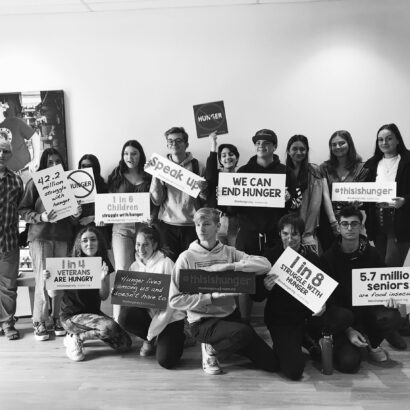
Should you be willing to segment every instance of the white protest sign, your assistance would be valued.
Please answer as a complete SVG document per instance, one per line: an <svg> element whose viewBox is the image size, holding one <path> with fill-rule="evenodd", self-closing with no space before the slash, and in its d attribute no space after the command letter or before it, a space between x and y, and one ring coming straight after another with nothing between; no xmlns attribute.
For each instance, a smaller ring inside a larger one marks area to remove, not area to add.
<svg viewBox="0 0 410 410"><path fill-rule="evenodd" d="M283 208L285 205L285 194L286 174L269 174L247 173L233 173L219 172L218 193L218 205L229 206L241 206L264 207Z"/></svg>
<svg viewBox="0 0 410 410"><path fill-rule="evenodd" d="M124 223L147 222L150 218L150 200L149 193L128 193L114 194L116 193L100 194L95 194L95 217L96 223L100 222L109 223Z"/></svg>
<svg viewBox="0 0 410 410"><path fill-rule="evenodd" d="M47 212L55 211L57 216L52 222L74 215L77 211L78 204L73 192L71 189L64 170L61 164L33 173L33 180L38 191L42 202Z"/></svg>
<svg viewBox="0 0 410 410"><path fill-rule="evenodd" d="M154 153L149 160L152 165L148 165L145 169L146 172L191 196L195 198L198 196L201 190L199 186L198 182L205 181L205 179L190 171L159 155Z"/></svg>
<svg viewBox="0 0 410 410"><path fill-rule="evenodd" d="M95 199L96 189L93 172L93 168L85 168L83 169L66 171L66 175L68 180L69 180L70 186L74 193L74 195L79 204L93 203Z"/></svg>
<svg viewBox="0 0 410 410"><path fill-rule="evenodd" d="M64 258L46 258L46 269L50 272L50 276L46 281L46 289L51 290L80 289L97 289L101 288L101 275L102 261L101 257L68 257Z"/></svg>
<svg viewBox="0 0 410 410"><path fill-rule="evenodd" d="M396 197L396 182L388 182L384 183L374 182L351 182L347 183L332 183L332 201L349 202L357 201L358 202L392 202L392 198Z"/></svg>
<svg viewBox="0 0 410 410"><path fill-rule="evenodd" d="M378 305L383 304L388 300L393 299L402 304L410 304L410 267L385 267L379 268L352 269L352 306Z"/></svg>
<svg viewBox="0 0 410 410"><path fill-rule="evenodd" d="M329 276L291 248L287 247L269 272L278 275L276 283L315 313L320 310L336 287L339 284Z"/></svg>

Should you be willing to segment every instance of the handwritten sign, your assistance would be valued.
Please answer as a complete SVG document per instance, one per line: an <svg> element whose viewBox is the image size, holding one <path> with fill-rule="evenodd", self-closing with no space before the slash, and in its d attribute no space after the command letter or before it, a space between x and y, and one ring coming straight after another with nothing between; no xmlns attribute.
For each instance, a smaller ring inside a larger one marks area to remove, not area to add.
<svg viewBox="0 0 410 410"><path fill-rule="evenodd" d="M224 134L228 133L227 123L224 105L224 101L218 101L216 102L206 103L193 106L197 133L198 138L207 137L214 131L217 131L218 134Z"/></svg>
<svg viewBox="0 0 410 410"><path fill-rule="evenodd" d="M278 275L276 282L281 287L315 313L320 310L336 287L339 284L329 276L288 246L273 266L270 272Z"/></svg>
<svg viewBox="0 0 410 410"><path fill-rule="evenodd" d="M180 270L179 287L182 292L191 293L210 293L214 292L229 293L255 293L255 274L253 273L236 271L231 270L218 272L214 272L198 269Z"/></svg>
<svg viewBox="0 0 410 410"><path fill-rule="evenodd" d="M50 272L50 276L46 281L46 289L53 290L76 289L99 289L101 286L101 275L102 261L101 257L69 257L64 258L46 258L46 269Z"/></svg>
<svg viewBox="0 0 410 410"><path fill-rule="evenodd" d="M97 194L95 196L95 219L97 222L112 223L126 223L145 222L150 219L150 204L149 193L130 193L116 194L112 193L106 194Z"/></svg>
<svg viewBox="0 0 410 410"><path fill-rule="evenodd" d="M118 270L116 274L113 291L111 297L111 303L126 306L133 306L147 308L167 309L168 300L171 275L144 272L126 271Z"/></svg>
<svg viewBox="0 0 410 410"><path fill-rule="evenodd" d="M91 203L95 201L96 190L93 172L93 168L83 168L85 169L74 170L65 172L73 193L79 204Z"/></svg>
<svg viewBox="0 0 410 410"><path fill-rule="evenodd" d="M205 180L205 179L165 158L155 153L150 157L150 165L145 168L145 171L185 193L195 198L198 196L201 190L198 183Z"/></svg>
<svg viewBox="0 0 410 410"><path fill-rule="evenodd" d="M283 208L285 205L285 184L286 178L285 174L271 174L233 173L219 172L218 195L218 205L229 206L241 206L264 207Z"/></svg>
<svg viewBox="0 0 410 410"><path fill-rule="evenodd" d="M332 201L349 202L357 201L360 202L385 202L392 203L392 198L396 197L396 182L381 183L375 182L353 182L349 183L332 183Z"/></svg>
<svg viewBox="0 0 410 410"><path fill-rule="evenodd" d="M33 173L33 180L38 191L42 202L47 212L55 211L57 216L53 221L57 221L64 218L74 215L77 211L78 205L65 173L61 164Z"/></svg>
<svg viewBox="0 0 410 410"><path fill-rule="evenodd" d="M352 269L352 306L380 305L391 299L403 304L410 304L410 267L386 267L384 268L378 268L356 269Z"/></svg>

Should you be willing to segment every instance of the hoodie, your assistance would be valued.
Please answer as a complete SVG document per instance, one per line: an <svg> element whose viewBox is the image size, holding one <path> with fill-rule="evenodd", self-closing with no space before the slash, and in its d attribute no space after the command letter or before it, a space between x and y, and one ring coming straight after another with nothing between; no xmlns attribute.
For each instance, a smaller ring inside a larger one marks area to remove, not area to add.
<svg viewBox="0 0 410 410"><path fill-rule="evenodd" d="M179 320L183 320L186 316L184 312L172 309L169 304L165 310L155 309L149 309L149 312L152 319L148 330L147 339L151 340L162 332L168 324ZM145 266L137 257L135 263L134 261L128 271L145 272L171 275L174 265L172 261L160 251L155 251Z"/></svg>
<svg viewBox="0 0 410 410"><path fill-rule="evenodd" d="M232 264L228 269L245 272L252 272L258 275L265 274L270 270L271 266L269 262L265 257L257 256L251 256L230 246L224 245L218 242L214 248L209 251L200 245L198 239L190 244L189 248L180 255L175 264L171 283L170 296L170 304L173 308L187 311L188 322L191 323L198 321L204 318L217 317L222 318L231 314L236 308L236 304L234 296L228 296L222 299L219 299L217 304L212 300L211 293L201 294L192 294L182 293L179 289L179 278L181 269L198 269L218 271L218 265L224 264L223 270L227 270L226 264Z"/></svg>
<svg viewBox="0 0 410 410"><path fill-rule="evenodd" d="M174 187L154 177L152 180L150 191L152 203L159 207L158 219L170 225L183 226L194 226L193 217L195 213L201 206L199 198L194 198ZM193 172L192 163L193 158L192 154L187 152L187 156L179 165L192 172ZM199 175L204 177L205 171L203 165L199 163ZM205 195L202 191L199 195L200 199L205 199ZM172 161L171 155L168 153L167 158Z"/></svg>

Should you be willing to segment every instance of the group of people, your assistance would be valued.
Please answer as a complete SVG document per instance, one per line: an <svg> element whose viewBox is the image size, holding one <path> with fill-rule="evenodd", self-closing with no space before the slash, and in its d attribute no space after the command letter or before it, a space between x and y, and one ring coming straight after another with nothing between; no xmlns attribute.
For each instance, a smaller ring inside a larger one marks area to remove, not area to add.
<svg viewBox="0 0 410 410"><path fill-rule="evenodd" d="M79 206L75 215L56 221L55 211L46 211L32 179L24 187L19 177L6 166L13 154L10 141L0 138L0 323L3 334L10 340L19 339L19 331L15 328L16 288L19 262L18 215L28 223L28 240L36 283L33 315L34 337L41 341L49 339L51 330L58 336L65 336L66 355L77 362L84 359L84 340L99 338L118 351L127 351L132 345L129 333L144 339L140 352L142 356L155 354L160 365L166 368L177 367L188 335L202 344L202 367L207 374L222 373L218 360L234 352L246 356L258 367L271 372L281 372L292 380L299 380L304 372L303 346L315 356L323 331L333 335L335 365L342 372L358 372L365 346L371 360L386 361L389 355L379 346L385 337L395 348L406 349L406 343L400 333L406 312L392 299L383 306L352 307L352 269L403 265L410 246L410 154L396 125L387 123L377 131L374 156L364 163L359 155L349 131L337 131L329 139L330 158L319 166L309 163L309 141L304 135L294 135L288 140L285 165L275 153L278 143L277 135L270 129L258 130L252 138L256 154L238 170L239 151L233 144L217 144L217 134L210 134L211 150L205 167L188 151L188 135L183 127L174 127L165 132L169 160L204 178L199 196L194 198L146 172L147 160L142 146L137 140L129 140L123 146L119 163L104 182L97 157L89 153L80 159L78 168L92 167L98 193L125 193L150 192L152 220L148 223L117 223L110 226L95 225L94 204ZM320 312L313 313L276 284L271 267L287 247L292 248L336 280L338 286ZM109 296L109 275L117 270L138 271L172 275L167 309L163 310L114 305L112 318L101 312L100 303ZM218 206L217 190L219 172L286 174L285 208ZM46 291L45 282L49 276L46 267L46 258L67 256L102 257L101 288L89 290ZM256 275L256 292L252 295L223 293L189 294L179 290L180 269L202 269L210 271L236 270ZM397 182L397 196L389 202L355 204L331 201L331 193L333 182ZM252 300L266 300L264 319L274 344L270 347L250 326ZM66 169L62 156L54 148L43 150L38 171L60 164ZM114 267L110 262L107 251L111 246L114 258Z"/></svg>

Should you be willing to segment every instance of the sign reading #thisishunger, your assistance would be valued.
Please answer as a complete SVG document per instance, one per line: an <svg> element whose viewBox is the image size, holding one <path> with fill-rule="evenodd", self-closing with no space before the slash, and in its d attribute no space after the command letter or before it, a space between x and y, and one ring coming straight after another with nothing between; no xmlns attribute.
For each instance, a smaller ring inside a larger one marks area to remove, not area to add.
<svg viewBox="0 0 410 410"><path fill-rule="evenodd" d="M388 182L384 183L376 182L353 182L349 183L332 183L332 201L347 202L383 202L392 203L392 198L396 197L396 182Z"/></svg>

